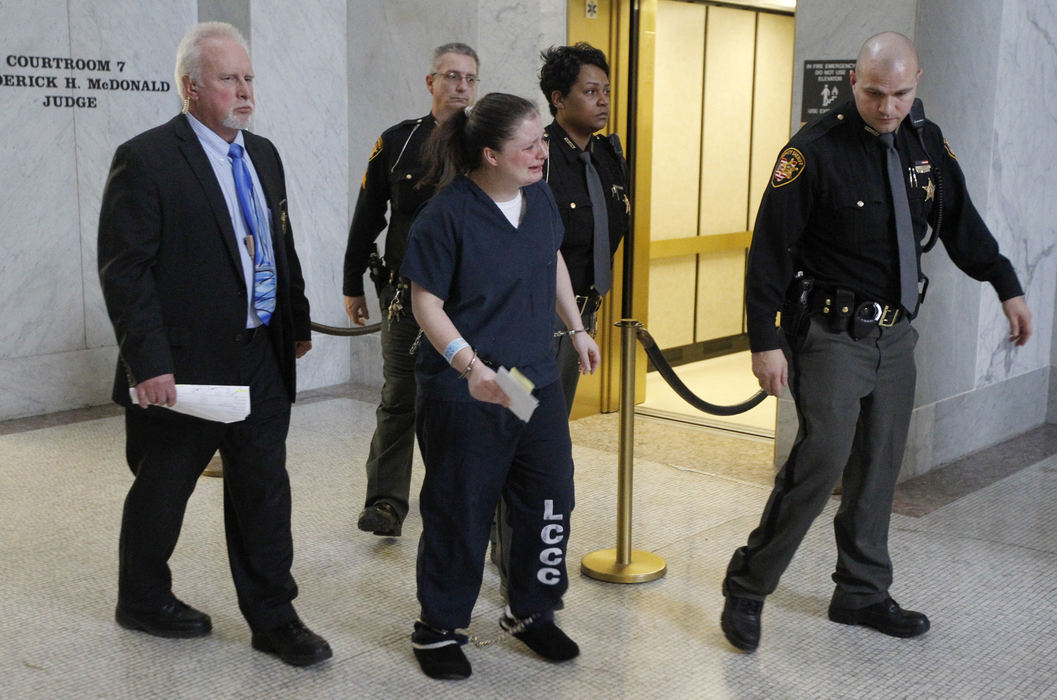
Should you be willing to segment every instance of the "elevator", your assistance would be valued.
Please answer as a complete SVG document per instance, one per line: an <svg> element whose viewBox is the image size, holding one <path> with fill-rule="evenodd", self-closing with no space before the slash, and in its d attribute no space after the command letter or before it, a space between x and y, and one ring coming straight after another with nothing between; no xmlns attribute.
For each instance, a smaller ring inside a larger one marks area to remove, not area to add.
<svg viewBox="0 0 1057 700"><path fill-rule="evenodd" d="M637 42L630 42L632 2L568 2L569 43L584 40L608 52L615 95L610 128L626 140L630 50L637 49L636 96L634 127L634 317L645 323L679 376L700 396L715 403L736 403L758 389L751 372L744 308L744 273L753 220L776 157L789 136L795 24L792 1L734 3L693 0L639 0ZM637 413L773 438L776 406L772 397L748 414L718 420L681 402L639 354L636 388ZM619 288L607 299L601 324L607 327L599 341L608 365L578 393L574 416L615 409L617 349L607 326L621 316ZM620 275L624 245L614 263L615 277ZM590 17L590 5L596 5L596 17Z"/></svg>

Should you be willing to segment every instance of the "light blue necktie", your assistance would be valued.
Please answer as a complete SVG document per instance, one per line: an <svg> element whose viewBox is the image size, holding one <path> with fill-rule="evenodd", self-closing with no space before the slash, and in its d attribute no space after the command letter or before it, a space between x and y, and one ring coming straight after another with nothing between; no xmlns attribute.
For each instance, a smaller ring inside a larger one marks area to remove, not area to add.
<svg viewBox="0 0 1057 700"><path fill-rule="evenodd" d="M276 283L275 266L271 248L271 238L259 215L260 211L253 189L252 179L243 158L243 146L233 143L229 149L239 207L253 240L254 287L253 298L254 310L263 324L267 325L275 309L275 299Z"/></svg>

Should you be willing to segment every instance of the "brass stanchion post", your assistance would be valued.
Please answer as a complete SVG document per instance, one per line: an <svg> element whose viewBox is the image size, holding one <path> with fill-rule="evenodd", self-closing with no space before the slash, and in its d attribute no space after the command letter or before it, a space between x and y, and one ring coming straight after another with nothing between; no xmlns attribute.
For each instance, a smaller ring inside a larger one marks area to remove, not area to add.
<svg viewBox="0 0 1057 700"><path fill-rule="evenodd" d="M584 556L581 563L581 571L584 575L600 580L619 583L640 583L658 579L666 574L666 562L659 555L631 548L633 465L636 331L643 325L634 319L623 319L615 325L621 329L622 350L621 357L620 420L617 528L617 545L615 549L597 550Z"/></svg>

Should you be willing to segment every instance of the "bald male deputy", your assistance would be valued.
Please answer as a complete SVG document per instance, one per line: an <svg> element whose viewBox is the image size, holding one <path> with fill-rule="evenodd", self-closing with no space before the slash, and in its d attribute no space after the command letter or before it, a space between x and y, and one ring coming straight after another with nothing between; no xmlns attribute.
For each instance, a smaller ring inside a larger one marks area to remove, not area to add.
<svg viewBox="0 0 1057 700"><path fill-rule="evenodd" d="M828 618L834 622L868 627L894 637L914 637L929 631L927 615L902 608L890 595L893 576L887 541L894 490L903 455L914 402L916 372L913 351L919 334L912 324L927 285L919 269L922 246L930 226L960 270L993 286L1009 323L1009 342L1020 347L1031 337L1032 322L1018 278L970 200L961 168L937 125L927 120L915 98L921 71L914 43L900 33L884 32L865 41L851 76L853 98L801 129L782 150L759 208L748 261L746 299L753 371L763 389L774 396L788 385L797 409L799 428L790 456L778 474L758 526L731 558L722 587L726 599L721 619L722 632L734 647L751 653L759 644L763 602L774 590L811 524L824 508L838 479L843 479L841 503L834 521L838 554Z"/></svg>

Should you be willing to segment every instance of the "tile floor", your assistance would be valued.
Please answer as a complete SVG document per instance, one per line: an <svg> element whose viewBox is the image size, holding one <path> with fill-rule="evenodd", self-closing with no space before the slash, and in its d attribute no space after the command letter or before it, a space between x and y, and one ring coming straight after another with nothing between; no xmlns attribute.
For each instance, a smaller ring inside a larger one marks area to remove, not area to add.
<svg viewBox="0 0 1057 700"><path fill-rule="evenodd" d="M605 584L579 575L579 560L588 551L615 546L617 416L597 416L572 423L578 494L569 553L571 584L559 622L580 643L583 654L570 664L554 665L538 660L510 638L468 652L475 674L465 682L435 682L421 675L410 651L409 635L415 614L414 561L420 522L414 508L399 539L379 539L354 529L364 484L363 463L373 425L375 390L346 386L309 394L295 407L288 448L294 499L295 575L301 588L297 608L307 623L330 640L336 657L318 667L296 670L251 649L227 571L221 517L221 480L203 478L193 498L172 564L177 594L213 615L214 633L199 640L165 640L123 630L114 623L117 536L122 502L131 477L123 462L123 422L111 407L0 424L0 698L358 698L363 697L664 698L1057 698L1057 504L1057 426L1047 426L945 470L932 484L917 480L901 485L890 538L896 569L895 598L930 615L934 628L921 639L903 640L829 622L825 617L834 555L830 523L836 500L812 528L776 594L766 601L762 646L751 656L734 651L719 632L720 582L729 555L753 527L769 490L772 448L765 440L726 436L695 427L636 420L634 546L665 557L669 573L659 581L635 585ZM469 633L488 639L497 637L501 602L495 570L489 565ZM417 463L415 490L423 472Z"/></svg>

